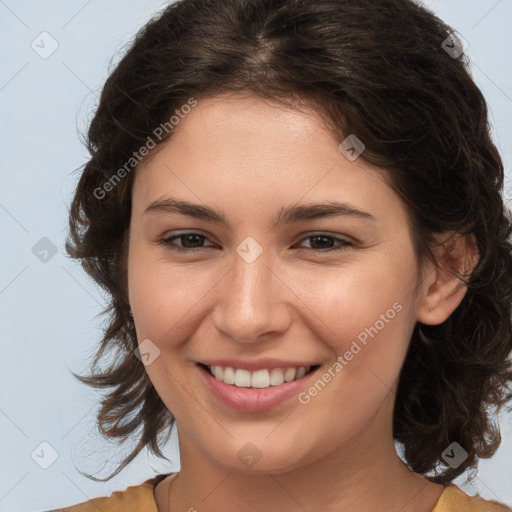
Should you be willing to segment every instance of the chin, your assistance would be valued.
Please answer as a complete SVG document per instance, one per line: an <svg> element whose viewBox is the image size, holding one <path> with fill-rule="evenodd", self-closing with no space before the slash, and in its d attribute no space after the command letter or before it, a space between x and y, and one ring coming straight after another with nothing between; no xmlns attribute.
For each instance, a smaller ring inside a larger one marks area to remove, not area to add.
<svg viewBox="0 0 512 512"><path fill-rule="evenodd" d="M286 448L280 441L277 450L267 438L267 442L262 441L261 443L249 441L244 443L237 443L236 448L222 451L220 454L212 454L218 463L230 471L234 471L245 474L257 475L276 474L288 473L304 466L312 462L308 457L306 453L298 453L298 443L293 443ZM230 451L232 454L234 450L234 457L229 457ZM304 450L304 444L300 447Z"/></svg>

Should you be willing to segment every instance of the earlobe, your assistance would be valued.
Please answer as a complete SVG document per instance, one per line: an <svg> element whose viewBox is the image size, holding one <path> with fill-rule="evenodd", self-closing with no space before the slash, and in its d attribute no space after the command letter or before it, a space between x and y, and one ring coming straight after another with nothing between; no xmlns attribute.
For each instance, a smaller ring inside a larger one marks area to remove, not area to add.
<svg viewBox="0 0 512 512"><path fill-rule="evenodd" d="M418 308L417 319L421 323L429 325L437 325L443 323L461 303L467 291L466 283L478 260L478 256L475 241L473 235L456 235L452 233L446 239L446 234L442 237L445 241L440 241L436 254L436 265L431 264L431 268L423 285L421 300Z"/></svg>
<svg viewBox="0 0 512 512"><path fill-rule="evenodd" d="M418 321L424 324L431 325L437 325L445 321L459 305L467 292L466 286L459 279L446 282L442 282L438 281L432 285L423 303L418 312Z"/></svg>

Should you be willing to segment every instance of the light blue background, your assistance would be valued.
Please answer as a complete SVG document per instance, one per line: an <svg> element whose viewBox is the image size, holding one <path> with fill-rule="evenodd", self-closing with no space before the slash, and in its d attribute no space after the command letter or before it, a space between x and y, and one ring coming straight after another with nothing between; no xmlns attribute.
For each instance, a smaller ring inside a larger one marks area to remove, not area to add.
<svg viewBox="0 0 512 512"><path fill-rule="evenodd" d="M66 258L63 244L70 196L77 176L70 173L87 161L87 153L80 141L79 132L84 132L96 105L101 87L109 72L109 62L147 20L167 3L155 0L40 1L0 0L0 31L2 39L2 63L0 79L0 116L3 122L1 145L0 227L2 234L0 276L0 310L2 330L2 356L0 360L0 512L35 512L73 504L141 483L155 474L179 470L179 457L174 432L166 452L174 464L166 464L143 453L119 476L106 483L95 483L78 474L73 463L93 473L108 456L115 462L123 454L94 436L99 396L73 378L69 370L84 373L86 360L93 354L101 336L101 318L97 318L105 299L76 263ZM511 0L432 0L424 2L468 40L473 74L489 103L494 138L506 165L508 177L506 197L512 200L512 33L508 30L512 21ZM456 481L466 492L512 504L512 414L499 418L504 442L493 459L481 462L480 471L473 485L464 484L464 477ZM45 60L30 47L33 40L45 30L58 42L58 49ZM30 456L42 441L50 444L59 456L48 469L41 469ZM59 252L45 263L36 258L31 249L42 237L48 237ZM103 477L113 469L113 465L105 467Z"/></svg>

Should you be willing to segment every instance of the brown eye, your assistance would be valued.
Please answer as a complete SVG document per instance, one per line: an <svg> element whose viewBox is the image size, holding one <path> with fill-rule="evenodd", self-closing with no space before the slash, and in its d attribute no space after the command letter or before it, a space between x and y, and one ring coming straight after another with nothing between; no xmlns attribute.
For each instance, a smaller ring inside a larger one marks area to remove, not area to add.
<svg viewBox="0 0 512 512"><path fill-rule="evenodd" d="M204 246L203 243L207 238L206 236L200 233L194 232L186 232L178 234L158 240L160 244L173 250L182 251L192 251L198 249L208 248L212 246ZM178 239L179 243L175 243Z"/></svg>
<svg viewBox="0 0 512 512"><path fill-rule="evenodd" d="M325 234L315 234L304 238L301 241L301 243L306 240L310 240L310 247L308 248L316 252L321 253L340 250L345 250L352 246L353 244L347 240L336 237L331 235Z"/></svg>

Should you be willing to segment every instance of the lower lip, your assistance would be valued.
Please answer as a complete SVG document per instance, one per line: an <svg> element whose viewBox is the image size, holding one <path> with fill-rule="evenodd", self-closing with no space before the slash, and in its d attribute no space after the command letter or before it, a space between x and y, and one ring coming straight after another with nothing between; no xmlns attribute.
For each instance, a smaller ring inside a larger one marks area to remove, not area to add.
<svg viewBox="0 0 512 512"><path fill-rule="evenodd" d="M233 409L249 412L259 412L271 409L291 398L297 395L305 386L313 375L317 373L319 367L300 378L291 382L265 388L247 388L230 385L216 379L211 372L198 364L199 371L206 385L216 398L224 405Z"/></svg>

